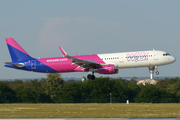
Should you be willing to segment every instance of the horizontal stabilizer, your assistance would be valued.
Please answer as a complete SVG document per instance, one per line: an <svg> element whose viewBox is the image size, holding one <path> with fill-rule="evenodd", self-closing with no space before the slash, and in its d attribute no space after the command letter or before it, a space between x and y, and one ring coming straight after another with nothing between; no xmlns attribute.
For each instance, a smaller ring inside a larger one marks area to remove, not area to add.
<svg viewBox="0 0 180 120"><path fill-rule="evenodd" d="M24 67L24 63L15 63L9 62L5 62L5 63L18 67Z"/></svg>

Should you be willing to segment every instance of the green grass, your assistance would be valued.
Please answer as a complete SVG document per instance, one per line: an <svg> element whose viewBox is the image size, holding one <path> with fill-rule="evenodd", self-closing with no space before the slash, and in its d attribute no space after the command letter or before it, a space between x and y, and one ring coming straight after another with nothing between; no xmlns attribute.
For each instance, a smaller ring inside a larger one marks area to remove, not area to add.
<svg viewBox="0 0 180 120"><path fill-rule="evenodd" d="M125 104L0 104L0 118L155 118L164 117L162 118L171 117L180 117L180 104L173 103L167 104L154 104L148 103L150 104L144 103L138 104L132 103L128 104L128 105L124 103Z"/></svg>

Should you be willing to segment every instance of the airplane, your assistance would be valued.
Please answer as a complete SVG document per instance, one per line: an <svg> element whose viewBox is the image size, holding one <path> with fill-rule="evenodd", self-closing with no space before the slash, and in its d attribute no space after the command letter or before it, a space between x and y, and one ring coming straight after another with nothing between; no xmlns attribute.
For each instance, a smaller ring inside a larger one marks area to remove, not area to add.
<svg viewBox="0 0 180 120"><path fill-rule="evenodd" d="M91 73L87 75L87 78L92 80L96 79L94 73L105 74L109 75L110 74L116 74L118 73L118 69L131 68L148 67L149 69L150 75L150 79L153 79L154 70L156 70L156 74L158 75L159 73L157 70L158 66L161 66L170 64L175 62L176 58L172 56L168 53L163 51L155 50L144 51L126 52L115 53L103 54L81 55L80 55L76 53L76 56L71 56L66 53L62 48L63 47L59 47L63 55L63 57L41 58L34 58L29 55L13 38L5 38L9 51L12 61L13 62L5 62L5 67L7 67L22 70L45 73L58 73L79 72L87 72Z"/></svg>

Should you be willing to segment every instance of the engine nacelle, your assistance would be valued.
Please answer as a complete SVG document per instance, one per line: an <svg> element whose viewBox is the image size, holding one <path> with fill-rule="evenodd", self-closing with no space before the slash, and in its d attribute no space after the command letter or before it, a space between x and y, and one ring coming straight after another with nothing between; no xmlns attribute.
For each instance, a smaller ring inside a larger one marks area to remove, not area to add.
<svg viewBox="0 0 180 120"><path fill-rule="evenodd" d="M97 72L101 74L117 74L118 73L118 69L115 69L114 65L104 65L100 66L98 69L97 67Z"/></svg>

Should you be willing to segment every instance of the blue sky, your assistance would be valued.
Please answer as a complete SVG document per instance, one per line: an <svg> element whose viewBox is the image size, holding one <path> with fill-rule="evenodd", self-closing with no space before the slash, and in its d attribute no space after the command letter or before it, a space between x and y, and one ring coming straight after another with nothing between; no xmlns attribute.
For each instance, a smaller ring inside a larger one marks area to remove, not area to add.
<svg viewBox="0 0 180 120"><path fill-rule="evenodd" d="M115 52L136 51L157 49L165 51L176 57L177 61L175 63L165 66L159 67L160 76L179 76L179 66L180 68L179 59L180 59L179 54L180 50L179 46L180 42L180 6L180 1L176 0L169 1L169 0L126 0L74 0L0 0L0 41L1 39L0 48L0 64L0 79L39 78L47 76L43 73L35 73L5 68L3 65L5 61L11 61L10 55L5 42L5 38L12 37L33 57L57 57L62 55L58 46L62 46L65 51L70 55L75 55L77 51L81 55L87 54L108 53ZM136 69L120 69L118 75L110 75L110 77L141 76L149 76L149 72L148 68L138 68ZM79 77L86 76L88 73L63 73L62 77ZM95 76L103 76L97 74Z"/></svg>

